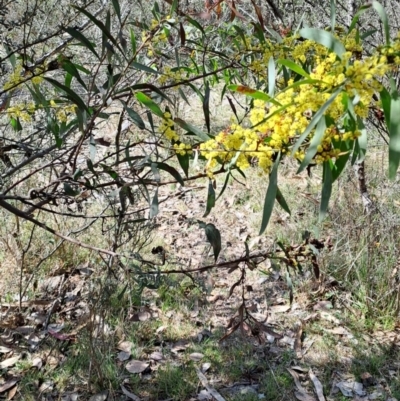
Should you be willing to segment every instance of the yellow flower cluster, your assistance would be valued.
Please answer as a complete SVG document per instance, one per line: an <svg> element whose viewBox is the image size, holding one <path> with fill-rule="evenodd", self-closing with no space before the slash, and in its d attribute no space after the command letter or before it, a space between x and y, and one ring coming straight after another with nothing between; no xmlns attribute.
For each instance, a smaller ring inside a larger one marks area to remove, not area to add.
<svg viewBox="0 0 400 401"><path fill-rule="evenodd" d="M382 87L380 80L392 68L391 63L399 63L400 47L400 36L390 47L386 47L371 56L361 56L362 46L356 41L355 33L340 39L348 51L340 58L321 45L309 40L297 41L295 37L285 37L282 44L274 45L267 43L250 48L261 53L261 57L252 62L251 68L266 78L269 58L288 58L297 63L306 61L311 65L309 77L316 82L300 84L291 79L286 84L278 79L283 88L274 96L275 102L269 103L262 100L255 100L249 118L252 128L244 128L235 124L200 146L201 154L208 160L206 169L211 170L218 166L233 162L241 169L248 167L252 161L256 160L261 168L268 173L272 165L274 156L278 152L289 154L293 145L309 124L313 116L327 101L338 88L342 90L325 112L327 126L313 160L317 164L340 157L340 141L353 141L362 134L357 128L350 126L347 120L343 118L347 111L348 101L353 103L354 113L362 119L366 118L375 93L380 91ZM303 160L315 131L314 128L295 155L298 160Z"/></svg>
<svg viewBox="0 0 400 401"><path fill-rule="evenodd" d="M42 73L43 75L43 71L40 67L35 69L34 74L29 71L25 71L21 63L17 63L14 70L10 75L7 81L3 86L3 90L13 90L19 87L23 83L29 81L33 82L35 84L40 84L43 80Z"/></svg>
<svg viewBox="0 0 400 401"><path fill-rule="evenodd" d="M32 116L34 113L36 109L36 107L34 103L29 103L25 104L17 104L7 108L7 113L10 118L19 119L24 122L29 122L32 120Z"/></svg>
<svg viewBox="0 0 400 401"><path fill-rule="evenodd" d="M161 134L165 136L165 138L172 142L175 142L179 140L179 136L178 135L174 129L174 122L170 113L165 111L164 116L164 117L158 129Z"/></svg>
<svg viewBox="0 0 400 401"><path fill-rule="evenodd" d="M75 113L77 106L75 105L69 105L65 106L57 103L52 99L50 102L50 106L55 110L55 115L56 119L60 122L67 122L68 118L71 113Z"/></svg>
<svg viewBox="0 0 400 401"><path fill-rule="evenodd" d="M171 67L165 67L163 73L163 75L158 78L158 82L162 85L168 82L178 83L183 80L186 79L183 72L179 69L172 70Z"/></svg>
<svg viewBox="0 0 400 401"><path fill-rule="evenodd" d="M175 143L173 146L173 148L177 154L184 156L188 153L190 154L192 153L192 149L191 145L183 143L178 143L180 144Z"/></svg>

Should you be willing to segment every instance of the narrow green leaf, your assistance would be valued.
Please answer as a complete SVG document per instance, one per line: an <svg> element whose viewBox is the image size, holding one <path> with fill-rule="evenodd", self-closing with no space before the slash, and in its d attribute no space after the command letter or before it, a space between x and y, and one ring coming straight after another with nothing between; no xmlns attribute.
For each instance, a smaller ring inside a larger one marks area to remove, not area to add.
<svg viewBox="0 0 400 401"><path fill-rule="evenodd" d="M132 68L146 72L157 75L161 75L162 74L158 71L152 68L137 62L132 62L130 65Z"/></svg>
<svg viewBox="0 0 400 401"><path fill-rule="evenodd" d="M365 157L367 150L367 130L362 119L359 117L357 117L357 122L358 128L361 132L361 136L356 139L359 148L358 161L358 162L362 162L365 158Z"/></svg>
<svg viewBox="0 0 400 401"><path fill-rule="evenodd" d="M219 254L221 250L221 236L220 231L216 228L214 224L210 223L205 226L205 231L206 237L208 241L211 245L213 249L214 257L215 261L217 261Z"/></svg>
<svg viewBox="0 0 400 401"><path fill-rule="evenodd" d="M19 118L10 118L10 123L12 127L14 130L15 131L20 131L22 130L22 126L20 122Z"/></svg>
<svg viewBox="0 0 400 401"><path fill-rule="evenodd" d="M190 160L190 156L187 152L185 155L182 155L177 153L176 155L179 163L181 167L184 172L186 177L189 177L189 170Z"/></svg>
<svg viewBox="0 0 400 401"><path fill-rule="evenodd" d="M275 91L275 82L276 78L275 63L273 57L271 56L269 60L268 67L268 94L271 98L274 97Z"/></svg>
<svg viewBox="0 0 400 401"><path fill-rule="evenodd" d="M196 127L190 124L179 118L174 118L174 122L182 128L194 134L200 139L203 141L207 141L210 140L210 137L205 133Z"/></svg>
<svg viewBox="0 0 400 401"><path fill-rule="evenodd" d="M209 84L207 81L205 87L205 92L202 104L206 124L207 128L207 132L210 133L210 112L209 108L210 90Z"/></svg>
<svg viewBox="0 0 400 401"><path fill-rule="evenodd" d="M370 29L372 30L369 30L365 32L360 35L361 39L364 40L370 36L371 36L377 32L379 30L375 29Z"/></svg>
<svg viewBox="0 0 400 401"><path fill-rule="evenodd" d="M384 86L381 92L380 91L380 96L382 108L384 112L385 120L388 127L389 127L390 123L390 118L391 112L390 107L391 109L391 96L390 94Z"/></svg>
<svg viewBox="0 0 400 401"><path fill-rule="evenodd" d="M331 27L331 31L334 32L336 25L336 0L332 0L330 1L331 7L330 11Z"/></svg>
<svg viewBox="0 0 400 401"><path fill-rule="evenodd" d="M400 99L398 93L392 93L392 96L390 110L390 116L389 133L390 137L389 142L389 179L393 180L396 178L397 172L400 162Z"/></svg>
<svg viewBox="0 0 400 401"><path fill-rule="evenodd" d="M290 215L291 213L290 209L284 197L279 188L280 187L277 187L276 200L277 200L279 204L282 208L284 210Z"/></svg>
<svg viewBox="0 0 400 401"><path fill-rule="evenodd" d="M328 48L338 55L340 59L346 51L345 47L339 40L334 37L332 33L320 29L314 28L304 28L299 31L300 36L304 37L304 38L312 40Z"/></svg>
<svg viewBox="0 0 400 401"><path fill-rule="evenodd" d="M294 72L306 78L309 78L310 80L310 76L302 67L290 60L284 59L281 59L277 60L277 63L285 66Z"/></svg>
<svg viewBox="0 0 400 401"><path fill-rule="evenodd" d="M312 130L316 125L325 112L341 91L343 87L339 87L330 97L325 103L315 114L311 120L308 126L304 132L299 138L295 144L292 150L292 155L294 155L297 151L301 145L308 136Z"/></svg>
<svg viewBox="0 0 400 401"><path fill-rule="evenodd" d="M309 165L311 161L314 157L323 138L326 128L326 118L323 116L319 121L316 128L315 132L311 140L306 154L297 172L299 174Z"/></svg>
<svg viewBox="0 0 400 401"><path fill-rule="evenodd" d="M202 27L199 23L187 15L186 14L186 18L189 23L202 32L203 36L205 35L204 29Z"/></svg>
<svg viewBox="0 0 400 401"><path fill-rule="evenodd" d="M184 182L181 176L177 170L173 167L165 163L161 162L153 162L152 164L156 165L158 169L163 170L167 172L175 178L177 182L178 182L183 186L184 186Z"/></svg>
<svg viewBox="0 0 400 401"><path fill-rule="evenodd" d="M206 210L203 216L204 217L208 216L211 210L215 205L215 191L214 189L212 180L210 178L208 188L207 202L206 206Z"/></svg>
<svg viewBox="0 0 400 401"><path fill-rule="evenodd" d="M16 66L16 58L15 54L7 44L4 40L3 43L2 43L6 52L8 58L13 68L14 70Z"/></svg>
<svg viewBox="0 0 400 401"><path fill-rule="evenodd" d="M339 177L343 171L349 159L352 152L350 151L353 149L354 145L354 141L341 141L340 144L340 149L343 154L338 157L335 162L334 167L332 171L332 182L336 181Z"/></svg>
<svg viewBox="0 0 400 401"><path fill-rule="evenodd" d="M231 173L229 170L228 173L226 175L225 179L224 184L216 200L217 201L222 195L226 189L227 187L227 185L229 181L230 175L231 177Z"/></svg>
<svg viewBox="0 0 400 401"><path fill-rule="evenodd" d="M252 98L260 100L264 100L265 102L269 102L278 106L282 106L281 104L270 96L263 92L252 89L246 86L240 85L229 85L226 87L230 90L243 94Z"/></svg>
<svg viewBox="0 0 400 401"><path fill-rule="evenodd" d="M264 203L262 220L261 227L259 235L263 234L267 227L272 213L275 201L277 194L278 169L280 161L280 154L278 154L277 158L274 164L271 172L269 176L269 182Z"/></svg>
<svg viewBox="0 0 400 401"><path fill-rule="evenodd" d="M78 94L71 89L57 81L51 78L45 77L44 78L44 79L58 89L62 90L67 96L69 100L70 100L78 106L81 110L85 110L86 111L90 114L88 108Z"/></svg>
<svg viewBox="0 0 400 401"><path fill-rule="evenodd" d="M355 27L361 15L369 9L371 8L371 4L368 4L361 6L353 18L349 27L348 32L347 34L349 35Z"/></svg>
<svg viewBox="0 0 400 401"><path fill-rule="evenodd" d="M172 16L177 9L178 4L179 0L173 0L171 7L170 15Z"/></svg>
<svg viewBox="0 0 400 401"><path fill-rule="evenodd" d="M122 100L120 100L122 104L128 115L135 124L136 125L142 130L145 129L145 124L144 122L138 113L131 108L127 106L127 104Z"/></svg>
<svg viewBox="0 0 400 401"><path fill-rule="evenodd" d="M323 167L323 185L321 195L320 209L319 216L319 222L322 222L327 214L328 206L332 191L332 185L333 181L332 176L331 164L329 161L325 161Z"/></svg>
<svg viewBox="0 0 400 401"><path fill-rule="evenodd" d="M150 206L149 217L149 219L151 219L157 215L159 211L158 191L158 186L157 188L153 198Z"/></svg>
<svg viewBox="0 0 400 401"><path fill-rule="evenodd" d="M130 29L130 38L132 53L135 57L136 53L137 47L136 41L135 34L133 30L134 29Z"/></svg>
<svg viewBox="0 0 400 401"><path fill-rule="evenodd" d="M121 23L121 15L120 6L118 0L112 0L112 4L117 16L120 23Z"/></svg>
<svg viewBox="0 0 400 401"><path fill-rule="evenodd" d="M90 13L84 8L73 5L72 7L76 9L89 18L102 32L114 45L122 54L124 54L123 50L122 50L117 41L111 34L109 30L105 25L94 16Z"/></svg>
<svg viewBox="0 0 400 401"><path fill-rule="evenodd" d="M92 43L80 32L74 28L65 28L66 32L72 36L74 38L80 42L87 48L100 60L101 57L99 56L94 47Z"/></svg>
<svg viewBox="0 0 400 401"><path fill-rule="evenodd" d="M390 45L390 30L388 18L384 7L377 1L373 1L372 4L373 8L377 11L382 22L384 27L386 45Z"/></svg>
<svg viewBox="0 0 400 401"><path fill-rule="evenodd" d="M87 87L85 83L82 79L76 67L72 62L68 61L65 61L61 63L62 68L66 71L72 76L76 78L77 80L82 86L84 88L87 90ZM65 86L69 87L71 86L67 85Z"/></svg>
<svg viewBox="0 0 400 401"><path fill-rule="evenodd" d="M164 114L158 105L146 95L142 92L137 92L136 95L137 100L144 105L153 112L153 113L162 118L164 118Z"/></svg>

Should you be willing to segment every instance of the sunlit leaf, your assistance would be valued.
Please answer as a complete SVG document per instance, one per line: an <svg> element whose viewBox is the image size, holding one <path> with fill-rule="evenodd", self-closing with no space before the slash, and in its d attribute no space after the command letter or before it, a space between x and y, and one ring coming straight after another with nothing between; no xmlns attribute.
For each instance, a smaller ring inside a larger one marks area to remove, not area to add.
<svg viewBox="0 0 400 401"><path fill-rule="evenodd" d="M164 114L158 105L150 98L142 92L137 92L136 95L137 100L144 105L153 112L153 113L162 118L164 117Z"/></svg>
<svg viewBox="0 0 400 401"><path fill-rule="evenodd" d="M300 36L304 37L304 38L312 40L326 47L331 50L335 53L341 58L346 51L344 46L341 41L335 38L332 33L320 29L314 28L304 28L299 31Z"/></svg>
<svg viewBox="0 0 400 401"><path fill-rule="evenodd" d="M228 89L236 92L250 97L254 99L262 100L266 102L269 102L278 106L282 106L280 103L270 96L263 92L249 88L249 87L241 85L228 85Z"/></svg>
<svg viewBox="0 0 400 401"><path fill-rule="evenodd" d="M277 63L285 66L296 73L307 78L310 78L310 76L302 67L290 60L284 59L280 59L276 61L278 62ZM317 81L316 81L314 82L319 82ZM310 83L315 83L313 82L312 82Z"/></svg>

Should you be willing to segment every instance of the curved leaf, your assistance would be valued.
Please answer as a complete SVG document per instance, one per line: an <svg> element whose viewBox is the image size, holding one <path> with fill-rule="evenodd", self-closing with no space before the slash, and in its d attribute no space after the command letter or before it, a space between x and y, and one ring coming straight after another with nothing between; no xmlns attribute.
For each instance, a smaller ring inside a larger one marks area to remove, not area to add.
<svg viewBox="0 0 400 401"><path fill-rule="evenodd" d="M281 59L277 60L277 63L285 66L296 73L306 78L310 78L310 76L304 69L294 62L290 60L284 59ZM316 80L311 80L314 81L319 82Z"/></svg>
<svg viewBox="0 0 400 401"><path fill-rule="evenodd" d="M206 206L206 210L203 216L204 217L208 216L211 210L215 205L215 192L212 181L210 178L208 188L207 202Z"/></svg>
<svg viewBox="0 0 400 401"><path fill-rule="evenodd" d="M261 227L259 235L263 234L267 226L271 216L273 210L274 204L277 194L277 188L278 168L280 160L280 153L278 156L273 166L269 179L269 183L264 203L262 220Z"/></svg>
<svg viewBox="0 0 400 401"><path fill-rule="evenodd" d="M162 118L164 118L164 114L158 105L149 97L142 92L137 92L136 95L137 100L151 110L153 113Z"/></svg>
<svg viewBox="0 0 400 401"><path fill-rule="evenodd" d="M339 40L334 37L332 33L320 29L314 28L304 28L299 31L300 36L304 37L304 38L312 40L330 49L340 57L347 51L344 46Z"/></svg>
<svg viewBox="0 0 400 401"><path fill-rule="evenodd" d="M208 241L211 245L213 249L214 257L215 261L217 261L219 254L221 250L221 238L220 231L216 228L214 224L208 223L205 227L205 233Z"/></svg>

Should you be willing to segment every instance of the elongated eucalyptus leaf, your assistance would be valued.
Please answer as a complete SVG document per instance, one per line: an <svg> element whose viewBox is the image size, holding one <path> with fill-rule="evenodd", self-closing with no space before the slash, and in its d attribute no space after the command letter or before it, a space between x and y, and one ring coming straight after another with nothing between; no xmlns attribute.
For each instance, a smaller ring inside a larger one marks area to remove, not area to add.
<svg viewBox="0 0 400 401"><path fill-rule="evenodd" d="M276 200L277 200L279 204L282 208L284 210L289 214L291 214L290 208L289 207L284 197L279 188L280 187L277 187Z"/></svg>
<svg viewBox="0 0 400 401"><path fill-rule="evenodd" d="M390 123L391 107L391 96L390 94L384 86L380 93L381 104L383 109L386 123L389 128Z"/></svg>
<svg viewBox="0 0 400 401"><path fill-rule="evenodd" d="M211 211L211 210L215 205L215 191L214 189L212 180L211 179L209 180L208 191L206 207L206 210L203 216L204 217L208 216Z"/></svg>
<svg viewBox="0 0 400 401"><path fill-rule="evenodd" d="M173 0L171 7L170 15L172 16L177 9L179 1L180 0Z"/></svg>
<svg viewBox="0 0 400 401"><path fill-rule="evenodd" d="M82 33L77 30L73 28L65 28L66 32L72 36L72 37L80 42L87 48L100 60L100 57L96 51L94 46Z"/></svg>
<svg viewBox="0 0 400 401"><path fill-rule="evenodd" d="M355 27L361 15L369 9L371 8L371 3L367 3L359 8L357 12L354 16L351 22L348 30L348 34L350 34Z"/></svg>
<svg viewBox="0 0 400 401"><path fill-rule="evenodd" d="M136 69L139 70L153 74L158 75L162 74L159 71L155 70L152 68L137 62L132 62L130 65L131 67Z"/></svg>
<svg viewBox="0 0 400 401"><path fill-rule="evenodd" d="M121 14L120 5L118 0L112 0L112 4L117 16L120 23L121 23Z"/></svg>
<svg viewBox="0 0 400 401"><path fill-rule="evenodd" d="M280 161L280 154L279 154L274 164L271 172L269 176L269 182L264 203L262 221L259 235L263 234L266 229L270 219L273 209L275 201L277 194L278 186L277 188L278 176L278 169Z"/></svg>
<svg viewBox="0 0 400 401"><path fill-rule="evenodd" d="M145 129L145 124L144 122L138 113L131 108L127 106L127 105L124 101L120 100L122 104L128 115L135 124L136 125L141 129Z"/></svg>
<svg viewBox="0 0 400 401"><path fill-rule="evenodd" d="M85 83L82 79L75 65L69 61L66 61L62 63L62 68L66 71L72 76L76 78L77 80L82 86L84 88L87 90L87 87ZM66 86L70 88L69 84L68 86L67 84Z"/></svg>
<svg viewBox="0 0 400 401"><path fill-rule="evenodd" d="M188 131L188 132L192 132L194 134L203 141L208 141L210 138L207 134L201 131L201 130L194 126L190 124L179 118L174 118L174 122L182 128Z"/></svg>
<svg viewBox="0 0 400 401"><path fill-rule="evenodd" d="M316 128L315 132L311 140L305 156L297 172L297 174L301 173L310 163L316 154L319 146L320 145L326 129L326 120L324 116L322 116L319 121Z"/></svg>
<svg viewBox="0 0 400 401"><path fill-rule="evenodd" d="M273 57L271 56L269 60L268 67L268 95L271 97L273 97L275 93L275 82L276 78L275 63Z"/></svg>
<svg viewBox="0 0 400 401"><path fill-rule="evenodd" d="M142 92L137 92L136 95L137 100L144 105L153 112L153 113L162 118L164 114L158 105L150 98Z"/></svg>
<svg viewBox="0 0 400 401"><path fill-rule="evenodd" d="M319 222L323 221L327 213L329 202L331 196L333 179L332 178L332 171L331 167L334 165L329 161L325 161L323 167L323 184L322 188L321 197L319 217Z"/></svg>
<svg viewBox="0 0 400 401"><path fill-rule="evenodd" d="M123 50L121 48L118 43L118 42L111 34L109 29L107 29L106 25L90 13L84 8L75 5L71 6L76 9L89 18L102 32L113 44L122 54L124 54Z"/></svg>
<svg viewBox="0 0 400 401"><path fill-rule="evenodd" d="M78 94L71 89L57 81L51 78L45 77L44 78L44 79L58 89L62 90L66 95L69 100L70 100L78 106L81 110L85 110L86 111L90 114L88 108Z"/></svg>
<svg viewBox="0 0 400 401"><path fill-rule="evenodd" d="M185 176L188 177L189 177L189 171L190 159L190 155L187 153L184 154L186 155L182 155L177 153L176 155L178 160L179 164L184 172Z"/></svg>
<svg viewBox="0 0 400 401"><path fill-rule="evenodd" d="M373 7L377 12L383 24L385 35L385 37L386 45L390 45L390 30L388 18L387 14L384 7L377 1L373 1L372 4Z"/></svg>
<svg viewBox="0 0 400 401"><path fill-rule="evenodd" d="M226 175L224 183L222 188L217 198L216 197L216 201L220 198L225 191L227 187L227 185L229 181L230 175L231 177L231 173L229 170L228 173Z"/></svg>
<svg viewBox="0 0 400 401"><path fill-rule="evenodd" d="M281 104L270 96L263 92L249 88L249 87L241 85L228 85L227 87L228 89L245 95L250 97L254 99L263 100L266 102L269 102L278 106L282 106Z"/></svg>
<svg viewBox="0 0 400 401"><path fill-rule="evenodd" d="M301 37L312 40L326 47L331 50L335 53L341 58L346 51L345 47L339 40L334 37L332 33L320 29L314 28L304 28L299 31Z"/></svg>
<svg viewBox="0 0 400 401"><path fill-rule="evenodd" d="M389 177L392 181L396 178L397 172L400 162L400 98L398 93L392 93L392 96L390 110L390 116L389 133L390 137L389 142Z"/></svg>
<svg viewBox="0 0 400 401"><path fill-rule="evenodd" d="M135 34L133 29L130 29L130 38L132 54L135 56L136 54L137 47Z"/></svg>
<svg viewBox="0 0 400 401"><path fill-rule="evenodd" d="M207 82L205 86L205 92L202 105L205 118L205 120L207 128L207 132L210 133L210 113L209 106L210 92L210 88L208 82Z"/></svg>
<svg viewBox="0 0 400 401"><path fill-rule="evenodd" d="M336 24L336 0L331 0L330 3L330 11L331 27L331 31L334 32Z"/></svg>
<svg viewBox="0 0 400 401"><path fill-rule="evenodd" d="M315 114L304 132L297 141L294 146L292 150L292 155L294 155L297 151L301 145L308 136L312 130L316 125L319 121L325 112L341 91L343 87L339 87L330 97L325 103Z"/></svg>
<svg viewBox="0 0 400 401"><path fill-rule="evenodd" d="M357 138L357 144L359 148L358 161L358 162L362 162L365 158L367 150L367 130L362 119L359 117L357 117L357 122L358 128L361 133L361 136Z"/></svg>
<svg viewBox="0 0 400 401"><path fill-rule="evenodd" d="M214 224L210 223L205 226L205 231L206 237L208 241L211 245L213 249L214 257L215 261L217 261L219 254L221 250L221 236L220 231L216 228Z"/></svg>
<svg viewBox="0 0 400 401"><path fill-rule="evenodd" d="M173 167L165 163L161 162L152 162L151 164L156 166L159 169L167 172L176 179L177 183L178 182L183 186L184 186L184 182L181 176L177 170Z"/></svg>
<svg viewBox="0 0 400 401"><path fill-rule="evenodd" d="M278 61L277 59L277 64L280 64L285 66L297 74L298 74L305 77L310 79L310 75L300 66L294 62L290 60L284 59L279 59Z"/></svg>
<svg viewBox="0 0 400 401"><path fill-rule="evenodd" d="M159 210L158 191L158 187L157 187L153 198L150 206L149 217L151 219L155 217L158 214Z"/></svg>

